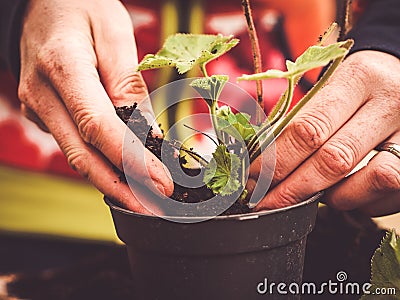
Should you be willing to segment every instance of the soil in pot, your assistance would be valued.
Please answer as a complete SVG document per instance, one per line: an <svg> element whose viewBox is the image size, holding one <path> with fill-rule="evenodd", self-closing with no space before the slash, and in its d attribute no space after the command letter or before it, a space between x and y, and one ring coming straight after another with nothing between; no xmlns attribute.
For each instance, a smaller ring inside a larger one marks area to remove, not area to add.
<svg viewBox="0 0 400 300"><path fill-rule="evenodd" d="M172 143L154 135L152 128L144 117L135 103L133 106L116 107L116 113L121 119L140 140L145 142L145 147L155 155L160 161L162 156L163 157L162 161L170 171L174 184L174 192L170 198L176 201L187 203L197 203L208 200L214 196L214 192L205 185L195 188L186 187L179 184L176 182L182 182L179 177L182 176L182 171L189 176L197 176L203 170L199 169L188 168L185 166L187 162L185 156L181 156L177 159L176 148ZM245 204L237 201L221 215L241 214L248 213L252 210ZM125 175L121 172L120 177L121 181L126 181Z"/></svg>

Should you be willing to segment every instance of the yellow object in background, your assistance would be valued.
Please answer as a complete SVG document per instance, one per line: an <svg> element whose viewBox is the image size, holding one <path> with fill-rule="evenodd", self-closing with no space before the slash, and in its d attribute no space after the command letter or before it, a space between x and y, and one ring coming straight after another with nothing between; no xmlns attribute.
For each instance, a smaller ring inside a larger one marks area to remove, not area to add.
<svg viewBox="0 0 400 300"><path fill-rule="evenodd" d="M50 236L58 237L117 243L119 241L116 235L110 212L103 200L103 195L90 185L82 181L22 170L0 165L0 232Z"/></svg>

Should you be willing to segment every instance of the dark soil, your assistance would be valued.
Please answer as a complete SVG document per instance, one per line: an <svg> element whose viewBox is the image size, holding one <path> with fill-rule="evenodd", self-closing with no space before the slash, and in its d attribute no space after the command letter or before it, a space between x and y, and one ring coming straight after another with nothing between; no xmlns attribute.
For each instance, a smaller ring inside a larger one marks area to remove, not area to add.
<svg viewBox="0 0 400 300"><path fill-rule="evenodd" d="M131 130L141 141L145 141L145 147L149 150L159 159L160 159L169 170L174 182L174 190L173 194L170 198L177 201L187 203L196 203L205 201L215 196L211 189L209 189L206 185L196 188L185 187L175 182L181 182L182 171L187 175L192 176L196 176L203 170L199 169L191 169L185 167L186 161L185 157L178 157L176 150L172 143L154 135L152 128L141 113L136 104L132 106L115 107L116 113ZM223 215L248 213L250 210L247 205L243 205L237 201L223 213ZM124 174L120 175L121 180L126 181ZM161 159L161 150L162 154L163 159Z"/></svg>

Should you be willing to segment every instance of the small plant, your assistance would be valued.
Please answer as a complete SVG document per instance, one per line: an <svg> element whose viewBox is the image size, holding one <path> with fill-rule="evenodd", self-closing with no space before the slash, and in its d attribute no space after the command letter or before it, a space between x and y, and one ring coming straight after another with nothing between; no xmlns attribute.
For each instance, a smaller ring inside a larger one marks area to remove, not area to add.
<svg viewBox="0 0 400 300"><path fill-rule="evenodd" d="M203 183L215 193L223 196L230 195L242 190L239 200L244 204L247 194L245 173L249 166L264 150L270 146L296 114L323 86L344 58L353 44L352 39L323 46L326 37L330 35L336 25L332 25L321 39L317 45L309 47L305 52L294 61L286 61L287 71L275 70L269 70L265 72L260 72L260 57L256 37L249 7L244 5L254 57L256 73L239 77L237 81L248 80L254 80L258 81L273 78L285 78L288 83L288 87L266 119L261 121L259 114L256 118L257 124L250 123L251 116L242 112L233 113L229 106L219 106L219 97L226 83L229 79L227 75L221 74L209 75L206 67L207 63L224 54L238 44L239 40L231 36L196 34L183 34L179 33L168 37L163 46L156 54L147 54L138 66L138 71L167 67L175 67L180 74L185 73L194 68L199 67L204 77L194 79L190 85L195 89L208 105L210 116L216 139L210 138L217 144L211 160L207 161L194 151L183 146L179 148L198 161L204 169ZM295 87L303 75L309 70L330 64L320 79L289 113L288 111L292 100ZM262 108L262 91L258 83L257 92L259 104Z"/></svg>

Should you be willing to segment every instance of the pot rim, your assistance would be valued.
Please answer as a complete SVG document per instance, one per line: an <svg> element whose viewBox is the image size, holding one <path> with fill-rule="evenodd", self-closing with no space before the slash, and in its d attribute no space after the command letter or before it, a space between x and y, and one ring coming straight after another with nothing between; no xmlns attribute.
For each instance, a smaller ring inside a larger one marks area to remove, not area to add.
<svg viewBox="0 0 400 300"><path fill-rule="evenodd" d="M240 221L245 220L256 219L262 216L269 215L282 212L300 207L305 206L314 202L318 200L322 195L324 191L320 191L306 200L290 206L271 210L266 210L257 212L253 212L244 214L236 214L230 215L216 216L209 219L216 220L236 220L236 219ZM164 219L163 217L148 215L143 214L134 212L116 205L111 201L108 197L104 196L104 200L108 206L112 209L117 211L123 214L130 215L141 218L154 219ZM193 220L200 219L204 219L204 217L196 217L174 216L165 216L177 221L182 220L189 219Z"/></svg>

